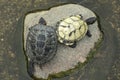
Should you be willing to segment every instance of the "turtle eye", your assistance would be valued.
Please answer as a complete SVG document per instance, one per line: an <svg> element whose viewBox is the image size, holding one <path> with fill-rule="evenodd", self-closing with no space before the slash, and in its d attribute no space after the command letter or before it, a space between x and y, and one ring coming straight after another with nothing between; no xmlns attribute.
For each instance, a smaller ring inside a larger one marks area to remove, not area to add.
<svg viewBox="0 0 120 80"><path fill-rule="evenodd" d="M83 19L83 17L80 13L79 15L80 19Z"/></svg>

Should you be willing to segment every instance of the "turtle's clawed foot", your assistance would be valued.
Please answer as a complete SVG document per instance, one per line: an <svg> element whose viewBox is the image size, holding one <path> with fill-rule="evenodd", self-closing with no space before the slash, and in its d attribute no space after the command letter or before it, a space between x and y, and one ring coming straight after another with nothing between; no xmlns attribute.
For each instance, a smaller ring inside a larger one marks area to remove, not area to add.
<svg viewBox="0 0 120 80"><path fill-rule="evenodd" d="M74 48L75 48L77 44L76 45L76 41L72 44L74 45L69 45L69 47Z"/></svg>
<svg viewBox="0 0 120 80"><path fill-rule="evenodd" d="M86 34L88 37L91 37L92 35L89 30L88 30Z"/></svg>
<svg viewBox="0 0 120 80"><path fill-rule="evenodd" d="M34 63L31 61L28 62L28 67L27 71L30 76L33 77L34 75Z"/></svg>

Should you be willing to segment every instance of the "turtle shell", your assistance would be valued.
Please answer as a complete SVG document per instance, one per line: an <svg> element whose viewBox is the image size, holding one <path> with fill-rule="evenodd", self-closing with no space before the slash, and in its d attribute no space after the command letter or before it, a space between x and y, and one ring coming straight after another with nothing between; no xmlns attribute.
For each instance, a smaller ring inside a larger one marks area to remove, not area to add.
<svg viewBox="0 0 120 80"><path fill-rule="evenodd" d="M74 15L76 16L71 16L67 18L66 18L59 22L57 26L58 26L57 31L58 39L60 42L65 44L66 45L72 45L74 42L75 41L79 40L83 38L87 32L88 28L87 24L83 19L82 21L82 17L79 15Z"/></svg>
<svg viewBox="0 0 120 80"><path fill-rule="evenodd" d="M57 36L55 31L52 27L40 24L38 24L34 26L29 29L29 32L27 37L26 46L26 51L28 59L28 61L32 60L32 62L36 63L41 65L47 62L53 58L56 53L57 47Z"/></svg>

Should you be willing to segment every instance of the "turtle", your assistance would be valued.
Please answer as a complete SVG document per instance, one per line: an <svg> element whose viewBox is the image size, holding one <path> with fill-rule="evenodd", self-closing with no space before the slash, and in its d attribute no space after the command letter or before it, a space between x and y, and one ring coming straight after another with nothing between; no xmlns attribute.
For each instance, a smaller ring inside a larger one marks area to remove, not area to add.
<svg viewBox="0 0 120 80"><path fill-rule="evenodd" d="M46 25L46 22L44 18L42 16L39 20L38 24L35 25L29 28L29 30L26 41L26 52L28 59L28 74L33 77L35 69L34 71L34 65L38 64L41 67L46 63L50 61L56 54L57 48L57 37L56 30L51 26Z"/></svg>
<svg viewBox="0 0 120 80"><path fill-rule="evenodd" d="M91 17L85 20L83 20L83 16L80 14L76 14L78 15L72 15L69 17L61 19L63 20L58 21L56 27L57 25L57 30L56 30L58 38L58 40L59 42L64 44L72 48L75 48L77 44L76 42L80 40L86 35L89 37L93 36L92 35L88 27L88 25L92 24L97 20L96 17Z"/></svg>

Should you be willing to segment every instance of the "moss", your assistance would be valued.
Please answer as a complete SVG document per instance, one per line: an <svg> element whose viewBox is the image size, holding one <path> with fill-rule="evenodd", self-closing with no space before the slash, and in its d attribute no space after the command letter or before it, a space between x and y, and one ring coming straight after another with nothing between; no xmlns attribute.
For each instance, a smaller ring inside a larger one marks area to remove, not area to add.
<svg viewBox="0 0 120 80"><path fill-rule="evenodd" d="M93 49L91 49L90 53L89 53L87 58L86 63L92 58L93 58L95 54L100 46L102 41L103 41L103 34L101 32L100 37L96 43L95 41L95 45Z"/></svg>
<svg viewBox="0 0 120 80"><path fill-rule="evenodd" d="M91 50L88 56L86 61L84 63L80 63L80 61L75 67L75 68L67 70L68 71L63 71L59 73L49 75L48 79L45 80L50 80L53 78L59 78L69 75L69 74L74 72L78 70L79 69L80 69L92 59L100 46L102 41L103 41L103 34L101 32L100 37L96 43L95 44L94 48L92 49ZM42 79L44 80L46 79Z"/></svg>

